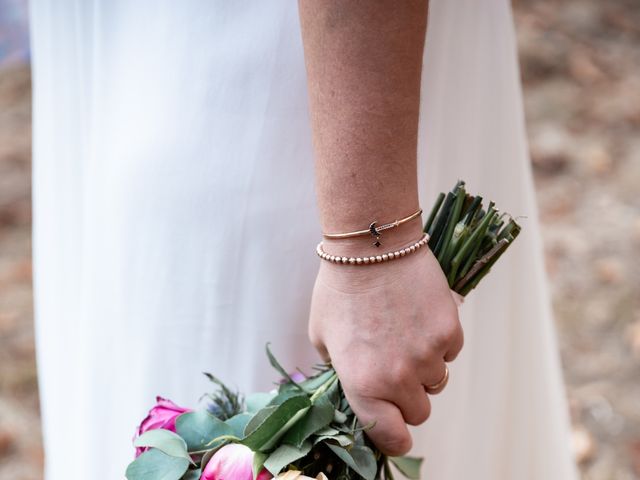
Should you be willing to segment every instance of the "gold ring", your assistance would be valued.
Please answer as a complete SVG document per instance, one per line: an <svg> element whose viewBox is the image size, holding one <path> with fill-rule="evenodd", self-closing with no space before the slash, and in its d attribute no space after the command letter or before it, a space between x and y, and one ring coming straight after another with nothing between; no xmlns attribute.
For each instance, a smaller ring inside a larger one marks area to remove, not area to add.
<svg viewBox="0 0 640 480"><path fill-rule="evenodd" d="M425 386L425 391L430 394L435 394L439 393L443 390L447 383L449 378L449 369L445 364L445 371L443 377L440 381L433 385Z"/></svg>

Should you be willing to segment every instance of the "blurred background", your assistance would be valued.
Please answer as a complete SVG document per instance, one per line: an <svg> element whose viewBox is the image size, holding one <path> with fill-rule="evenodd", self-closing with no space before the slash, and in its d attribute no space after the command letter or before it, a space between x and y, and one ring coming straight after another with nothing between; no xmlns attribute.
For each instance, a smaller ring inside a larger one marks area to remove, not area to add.
<svg viewBox="0 0 640 480"><path fill-rule="evenodd" d="M515 0L514 6L531 152L560 345L573 422L572 446L584 480L640 480L640 0ZM0 479L40 480L43 458L38 417L37 383L32 324L30 210L30 155L31 111L27 5L25 0L0 0Z"/></svg>

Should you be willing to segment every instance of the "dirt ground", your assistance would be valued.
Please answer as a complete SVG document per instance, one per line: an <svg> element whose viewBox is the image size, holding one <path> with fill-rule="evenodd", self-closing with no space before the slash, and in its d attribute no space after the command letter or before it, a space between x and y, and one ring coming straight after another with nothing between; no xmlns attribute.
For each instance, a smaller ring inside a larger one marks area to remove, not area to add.
<svg viewBox="0 0 640 480"><path fill-rule="evenodd" d="M514 5L532 158L543 225L547 264L574 427L573 445L584 480L640 479L640 246L640 0L516 1ZM40 480L43 461L38 414L37 383L34 354L31 295L30 222L30 75L25 65L0 69L0 479Z"/></svg>
<svg viewBox="0 0 640 480"><path fill-rule="evenodd" d="M584 479L640 479L640 196L640 3L636 0L606 1L517 2L516 14L530 143L546 249L547 268L551 282L562 356L575 427L574 440Z"/></svg>

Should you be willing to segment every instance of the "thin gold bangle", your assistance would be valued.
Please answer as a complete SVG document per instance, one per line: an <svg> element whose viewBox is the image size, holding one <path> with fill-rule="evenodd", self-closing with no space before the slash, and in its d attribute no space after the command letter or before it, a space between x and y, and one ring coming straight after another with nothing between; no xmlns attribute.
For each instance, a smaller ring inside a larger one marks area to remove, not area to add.
<svg viewBox="0 0 640 480"><path fill-rule="evenodd" d="M375 238L376 240L374 244L378 248L381 244L379 241L381 234L381 232L388 229L397 227L420 216L423 210L420 207L417 211L408 216L383 225L377 226L377 221L372 221L367 229L344 233L325 233L321 234L326 238L333 239L342 239L365 235L369 234Z"/></svg>

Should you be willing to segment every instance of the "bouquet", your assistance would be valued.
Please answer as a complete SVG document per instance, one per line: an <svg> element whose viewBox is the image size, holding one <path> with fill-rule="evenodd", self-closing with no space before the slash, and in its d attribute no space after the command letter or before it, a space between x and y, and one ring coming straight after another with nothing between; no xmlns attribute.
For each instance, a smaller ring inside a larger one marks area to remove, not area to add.
<svg viewBox="0 0 640 480"><path fill-rule="evenodd" d="M232 390L211 374L205 373L215 387L213 393L205 394L206 406L196 410L186 409L160 397L140 426L134 439L136 458L126 469L127 480L265 480L274 478L282 480L325 479L347 480L352 479L379 480L393 479L396 472L410 479L419 479L421 459L413 457L389 457L381 453L367 437L366 432L372 425L360 424L344 395L337 374L330 365L318 365L310 377L298 372L291 374L281 366L267 345L266 352L270 363L282 378L277 388L270 392L258 392L244 396ZM476 287L520 232L520 226L507 214L500 214L492 201L484 210L481 197L467 194L464 182L459 181L450 193L440 193L424 227L425 233L430 233L429 245L442 267L451 289L461 299Z"/></svg>

